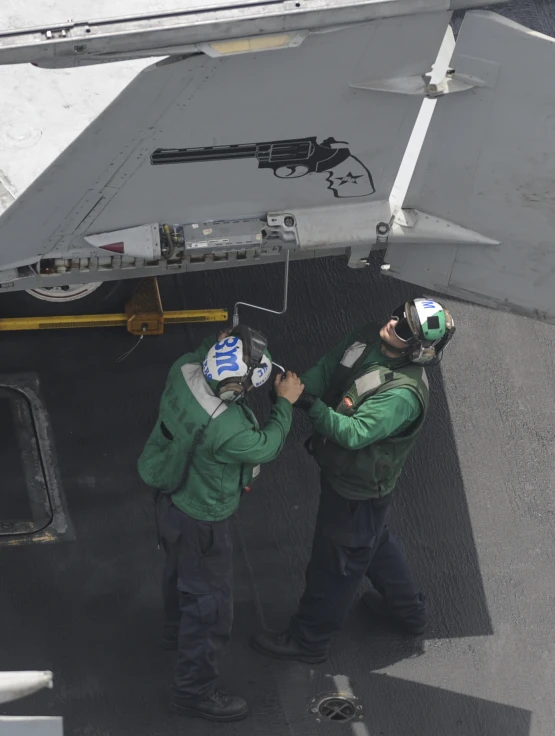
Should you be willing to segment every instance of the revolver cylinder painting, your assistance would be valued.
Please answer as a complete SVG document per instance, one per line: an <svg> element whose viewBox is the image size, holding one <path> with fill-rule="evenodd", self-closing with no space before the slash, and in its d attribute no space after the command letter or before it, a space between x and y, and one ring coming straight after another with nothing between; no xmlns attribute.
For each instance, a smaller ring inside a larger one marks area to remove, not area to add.
<svg viewBox="0 0 555 736"><path fill-rule="evenodd" d="M297 179L308 175L321 173L326 175L327 188L337 198L348 198L368 196L375 192L371 173L359 159L351 154L347 143L328 138L319 143L315 137L257 143L237 144L211 147L176 149L156 149L151 155L151 165L178 164L213 161L226 161L240 159L256 159L259 169L271 169L276 177L283 179Z"/></svg>

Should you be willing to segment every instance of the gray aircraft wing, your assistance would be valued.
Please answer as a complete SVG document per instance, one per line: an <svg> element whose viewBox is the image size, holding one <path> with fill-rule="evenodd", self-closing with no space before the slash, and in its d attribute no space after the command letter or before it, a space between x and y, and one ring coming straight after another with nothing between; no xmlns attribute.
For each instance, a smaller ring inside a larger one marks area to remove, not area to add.
<svg viewBox="0 0 555 736"><path fill-rule="evenodd" d="M218 45L209 52L168 58L143 70L8 208L0 219L0 268L31 264L46 253L84 246L86 236L157 223L191 223L251 218L294 207L336 209L341 218L341 206L353 202L387 201L422 102L415 96L387 95L357 88L351 84L375 74L385 77L420 74L431 68L448 27L449 11L383 19L338 29L287 36L289 47L257 53L225 54Z"/></svg>
<svg viewBox="0 0 555 736"><path fill-rule="evenodd" d="M384 256L389 268L385 274L467 300L555 322L555 40L489 12L473 11L465 16L450 65L455 72L454 83L468 88L439 97L403 206L416 211L416 216L437 216L491 238L499 244L410 243L391 241Z"/></svg>

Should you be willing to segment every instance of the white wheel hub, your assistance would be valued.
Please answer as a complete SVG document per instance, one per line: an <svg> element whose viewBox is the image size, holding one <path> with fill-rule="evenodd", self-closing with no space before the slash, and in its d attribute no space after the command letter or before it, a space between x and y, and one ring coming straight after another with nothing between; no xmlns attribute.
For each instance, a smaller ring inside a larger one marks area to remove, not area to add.
<svg viewBox="0 0 555 736"><path fill-rule="evenodd" d="M46 287L27 290L27 293L38 299L52 303L64 303L81 299L88 296L101 286L102 282L95 282L84 284L72 284L61 286Z"/></svg>

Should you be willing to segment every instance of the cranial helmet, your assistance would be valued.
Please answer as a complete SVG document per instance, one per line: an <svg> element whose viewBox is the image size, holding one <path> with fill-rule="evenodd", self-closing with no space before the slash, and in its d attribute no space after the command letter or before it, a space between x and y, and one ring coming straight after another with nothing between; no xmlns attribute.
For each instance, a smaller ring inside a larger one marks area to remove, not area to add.
<svg viewBox="0 0 555 736"><path fill-rule="evenodd" d="M394 348L393 352L399 351L399 355L406 355L411 362L422 364L430 363L439 356L453 336L455 331L454 321L449 311L435 300L418 298L405 303L393 311L392 317L396 322L394 329L395 334L407 347L403 349ZM389 351L392 347L387 345Z"/></svg>
<svg viewBox="0 0 555 736"><path fill-rule="evenodd" d="M251 386L257 388L263 385L270 377L272 369L271 357L267 350L267 340L263 334L243 325L239 325L232 330L230 335L214 345L209 351L203 363L203 373L218 397L227 402L234 402L244 397Z"/></svg>

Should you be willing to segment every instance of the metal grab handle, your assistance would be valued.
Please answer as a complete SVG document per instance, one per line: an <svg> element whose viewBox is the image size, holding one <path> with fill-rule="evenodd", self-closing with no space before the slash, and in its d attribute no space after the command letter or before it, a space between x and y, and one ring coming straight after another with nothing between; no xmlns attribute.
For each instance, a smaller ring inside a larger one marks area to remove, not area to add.
<svg viewBox="0 0 555 736"><path fill-rule="evenodd" d="M239 323L238 307L241 306L249 307L273 314L282 315L287 311L288 301L289 270L289 264L290 252L288 248L286 251L285 266L284 291L283 302L283 309L280 311L273 310L256 305L239 301L235 304L233 316L233 327L236 327Z"/></svg>

